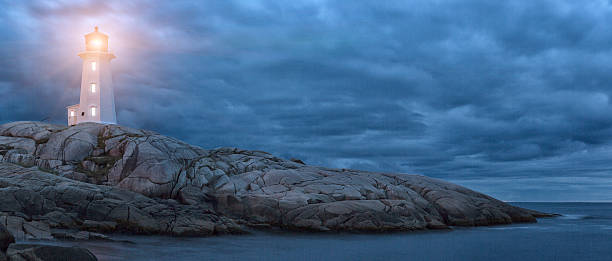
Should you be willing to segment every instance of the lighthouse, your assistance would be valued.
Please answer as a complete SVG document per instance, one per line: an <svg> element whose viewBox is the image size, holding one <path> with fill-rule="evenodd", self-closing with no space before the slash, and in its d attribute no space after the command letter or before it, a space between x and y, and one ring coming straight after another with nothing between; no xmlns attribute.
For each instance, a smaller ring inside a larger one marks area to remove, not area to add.
<svg viewBox="0 0 612 261"><path fill-rule="evenodd" d="M82 73L80 91L80 103L67 107L68 119L68 125L71 126L83 122L93 122L107 124L116 124L116 118L112 78L110 66L110 61L115 57L108 49L108 36L98 31L97 25L95 31L85 35L85 51L78 54L82 61Z"/></svg>

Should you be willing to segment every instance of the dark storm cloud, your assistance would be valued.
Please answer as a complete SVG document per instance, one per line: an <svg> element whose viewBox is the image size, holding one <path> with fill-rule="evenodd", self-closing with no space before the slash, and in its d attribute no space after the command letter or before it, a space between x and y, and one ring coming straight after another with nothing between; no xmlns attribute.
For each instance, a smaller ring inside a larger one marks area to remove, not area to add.
<svg viewBox="0 0 612 261"><path fill-rule="evenodd" d="M27 2L1 1L0 18L0 122L43 119L63 124L64 107L77 102L80 64L77 56L83 36L96 24L111 35L111 47L119 57L113 63L118 120L121 124L150 129L206 147L229 146L266 150L287 158L298 157L312 164L393 172L419 173L452 180L509 200L559 200L575 198L586 200L611 200L609 189L610 164L612 129L612 107L609 100L612 90L612 7L609 1L350 1L176 1L168 2L130 1L31 1ZM562 194L564 186L574 192Z"/></svg>

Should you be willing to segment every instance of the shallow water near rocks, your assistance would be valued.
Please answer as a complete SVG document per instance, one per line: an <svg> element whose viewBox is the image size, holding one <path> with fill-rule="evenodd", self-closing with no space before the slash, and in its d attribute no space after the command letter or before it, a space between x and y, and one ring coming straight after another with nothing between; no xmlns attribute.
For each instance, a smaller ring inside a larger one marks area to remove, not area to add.
<svg viewBox="0 0 612 261"><path fill-rule="evenodd" d="M540 219L535 223L473 228L455 228L451 231L435 231L404 233L371 234L262 232L255 232L249 235L200 238L178 238L154 236L130 236L116 235L111 237L118 240L128 240L135 243L103 242L43 242L49 244L69 246L76 245L90 249L101 260L242 260L413 260L612 260L612 203L511 203L515 205L541 211L563 214L564 217Z"/></svg>

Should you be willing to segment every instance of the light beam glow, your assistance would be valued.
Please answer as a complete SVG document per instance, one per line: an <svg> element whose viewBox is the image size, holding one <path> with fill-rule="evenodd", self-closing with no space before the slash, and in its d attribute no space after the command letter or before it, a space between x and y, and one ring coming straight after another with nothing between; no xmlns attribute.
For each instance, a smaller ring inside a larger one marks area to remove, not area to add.
<svg viewBox="0 0 612 261"><path fill-rule="evenodd" d="M102 43L99 39L95 39L91 41L91 45L94 47L98 48L101 47Z"/></svg>

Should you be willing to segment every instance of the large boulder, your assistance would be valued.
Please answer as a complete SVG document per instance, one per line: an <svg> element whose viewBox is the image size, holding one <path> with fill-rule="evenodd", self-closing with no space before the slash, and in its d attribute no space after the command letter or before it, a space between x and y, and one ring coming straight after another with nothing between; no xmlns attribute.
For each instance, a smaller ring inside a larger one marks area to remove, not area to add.
<svg viewBox="0 0 612 261"><path fill-rule="evenodd" d="M18 240L45 240L52 239L50 227L47 222L32 220L28 220L23 217L28 217L20 212L19 214L20 216L9 215L5 216L0 216L0 224L4 225L13 236Z"/></svg>
<svg viewBox="0 0 612 261"><path fill-rule="evenodd" d="M13 236L12 235L3 224L0 224L0 252L6 252L7 249L9 245L15 242L15 240Z"/></svg>
<svg viewBox="0 0 612 261"><path fill-rule="evenodd" d="M0 126L0 136L15 137L21 137L30 139L34 141L38 144L47 142L50 136L54 133L62 130L68 127L45 123L35 122L20 121L18 122L7 123Z"/></svg>
<svg viewBox="0 0 612 261"><path fill-rule="evenodd" d="M96 261L98 260L95 255L85 248L75 247L65 247L46 245L16 244L14 244L8 249L7 254L9 260L12 261Z"/></svg>

